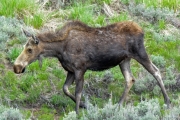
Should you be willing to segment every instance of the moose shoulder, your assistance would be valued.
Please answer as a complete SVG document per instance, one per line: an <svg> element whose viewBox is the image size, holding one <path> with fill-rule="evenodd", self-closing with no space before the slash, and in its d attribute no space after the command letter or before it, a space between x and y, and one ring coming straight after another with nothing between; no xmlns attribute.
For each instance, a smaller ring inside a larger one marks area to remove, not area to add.
<svg viewBox="0 0 180 120"><path fill-rule="evenodd" d="M83 23L78 21L72 21L63 26L61 29L55 32L42 33L35 36L28 32L24 30L25 35L29 38L21 54L19 55L14 64L14 72L18 74L25 72L25 67L31 63L36 60L41 60L42 56L47 57L55 57L59 60L63 67L67 72L67 77L65 82L63 88L64 93L72 99L76 104L76 111L78 114L79 107L85 107L84 103L80 101L83 87L84 79L84 73L88 70L93 70L98 71L110 68L119 65L123 75L126 81L125 89L120 99L119 104L122 104L126 97L135 80L131 72L130 67L130 62L131 58L136 60L138 62L150 73L151 73L158 82L163 94L165 102L169 107L170 103L170 100L166 92L160 73L158 69L150 60L146 52L143 41L144 37L144 34L140 26L133 22L128 21L124 22L120 22L109 25L105 27L96 28L90 27ZM75 91L75 96L69 92L68 87L75 81L76 86Z"/></svg>

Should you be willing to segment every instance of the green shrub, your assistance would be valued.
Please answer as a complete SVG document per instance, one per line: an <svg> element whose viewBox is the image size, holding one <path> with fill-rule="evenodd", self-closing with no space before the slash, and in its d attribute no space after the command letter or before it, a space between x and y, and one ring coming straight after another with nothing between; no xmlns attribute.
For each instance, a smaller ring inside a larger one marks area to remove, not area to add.
<svg viewBox="0 0 180 120"><path fill-rule="evenodd" d="M157 82L153 76L146 71L142 70L144 71L141 71L139 77L136 82L135 81L134 88L133 86L135 92L140 93L150 92L152 91L155 95L159 95L161 92L161 91L157 83ZM163 78L163 80L165 87L168 91L177 91L178 89L178 87L176 87L176 81L175 70L174 66L170 66L165 69L165 74ZM146 74L146 76L143 75Z"/></svg>
<svg viewBox="0 0 180 120"><path fill-rule="evenodd" d="M159 68L164 68L166 64L166 62L163 56L159 56L151 55L151 59L154 64Z"/></svg>
<svg viewBox="0 0 180 120"><path fill-rule="evenodd" d="M40 62L36 61L32 63L28 66L28 68L27 69L32 72L38 72L41 68L40 69L39 63Z"/></svg>
<svg viewBox="0 0 180 120"><path fill-rule="evenodd" d="M69 16L70 19L79 20L89 25L97 27L105 26L106 25L108 20L112 23L115 22L124 21L122 20L127 20L127 14L125 13L123 13L119 15L117 14L118 15L111 17L113 18L107 18L105 14L103 13L102 12L102 6L98 5L98 3L90 5L89 4L90 1L88 1L84 3L79 2L81 3L75 3L70 10L71 10L71 12ZM104 2L103 0L102 2ZM87 17L84 17L85 16Z"/></svg>
<svg viewBox="0 0 180 120"><path fill-rule="evenodd" d="M54 105L56 107L64 107L64 108L68 106L69 104L73 103L74 104L70 98L66 96L58 94L59 95L54 94L56 95L52 95L52 97L50 99L50 103Z"/></svg>
<svg viewBox="0 0 180 120"><path fill-rule="evenodd" d="M37 81L34 80L34 76L27 74L28 75L23 75L20 79L19 81L18 79L19 88L25 93L27 93L28 89L30 89L32 84Z"/></svg>
<svg viewBox="0 0 180 120"><path fill-rule="evenodd" d="M134 84L133 88L135 92L139 93L143 93L152 91L157 83L153 76L145 70L143 68L139 74L139 76ZM144 76L145 75L147 76Z"/></svg>
<svg viewBox="0 0 180 120"><path fill-rule="evenodd" d="M103 3L110 4L112 0L85 0L87 1L81 0L71 0L69 3L70 5L78 3L85 3L83 2L90 4L95 4L102 5Z"/></svg>
<svg viewBox="0 0 180 120"><path fill-rule="evenodd" d="M161 33L154 32L153 35L153 39L157 41L157 42L168 41L172 41L177 40L177 39L176 35L170 35L172 34L168 35L165 35Z"/></svg>
<svg viewBox="0 0 180 120"><path fill-rule="evenodd" d="M0 106L0 120L23 120L23 116L21 112L20 113L19 109L13 108L6 108L5 106L1 105Z"/></svg>
<svg viewBox="0 0 180 120"><path fill-rule="evenodd" d="M88 24L92 24L93 22L94 7L96 6L92 5L89 5L80 3L76 3L71 9L71 14L69 16L70 19L80 20L81 21ZM85 16L87 17L84 17Z"/></svg>
<svg viewBox="0 0 180 120"><path fill-rule="evenodd" d="M28 89L27 93L28 92L26 99L27 102L30 103L36 103L39 98L40 98L41 90L40 86L34 85L35 84L31 85L31 87L32 88Z"/></svg>
<svg viewBox="0 0 180 120"><path fill-rule="evenodd" d="M110 99L109 102L105 104L103 108L100 108L95 105L94 107L88 100L87 103L87 110L84 110L82 116L77 116L75 112L76 111L69 112L66 116L66 113L62 120L79 120L77 119L84 120L125 120L123 119L130 120L157 120L161 119L165 120L174 119L172 120L179 119L180 109L180 107L178 106L171 107L170 109L165 109L161 108L161 107L158 100L156 99L152 99L148 100L142 101L141 102L136 105L138 106L133 106L132 104L128 104L125 106L120 106L117 104L112 104L112 102ZM164 114L161 113L163 112Z"/></svg>
<svg viewBox="0 0 180 120"><path fill-rule="evenodd" d="M157 85L155 85L153 90L153 94L157 96L159 96L161 94L161 90L159 86Z"/></svg>
<svg viewBox="0 0 180 120"><path fill-rule="evenodd" d="M63 120L78 120L77 117L77 115L75 111L73 111L69 112L66 116L66 114L64 115Z"/></svg>
<svg viewBox="0 0 180 120"><path fill-rule="evenodd" d="M166 111L166 113L163 118L165 120L169 120L170 119L175 120L179 120L180 119L179 114L180 116L180 106L178 105L179 106L175 106L169 110Z"/></svg>
<svg viewBox="0 0 180 120"><path fill-rule="evenodd" d="M88 80L89 78L88 82L85 83L84 87L84 91L85 95L89 96L93 96L90 98L96 100L93 102L96 102L101 103L100 106L104 100L108 99L110 95L110 93L108 93L108 85L114 81L113 75L110 70L108 70L103 73L101 74L103 75L96 73L98 74L96 74L93 76L89 76ZM102 97L100 98L95 98L97 97Z"/></svg>
<svg viewBox="0 0 180 120"><path fill-rule="evenodd" d="M66 77L64 73L64 70L58 67L57 67L53 69L52 72L54 75L60 79L66 80L65 79Z"/></svg>
<svg viewBox="0 0 180 120"><path fill-rule="evenodd" d="M107 3L105 4L110 4L112 0L91 0L94 1L96 3L100 4Z"/></svg>
<svg viewBox="0 0 180 120"><path fill-rule="evenodd" d="M47 73L38 73L37 78L40 80L48 80L49 76L49 74Z"/></svg>
<svg viewBox="0 0 180 120"><path fill-rule="evenodd" d="M95 22L95 27L99 27L107 25L106 24L106 16L104 15L100 15L98 16L97 16L95 21L94 24Z"/></svg>
<svg viewBox="0 0 180 120"><path fill-rule="evenodd" d="M0 30L0 44L3 44L4 42L5 45L4 49L5 47L6 49L6 45L5 43L7 43L12 40L14 39L18 39L20 43L21 41L21 44L24 40L25 42L25 37L22 33L22 30L21 29L24 25L25 24L21 21L14 18L7 18L3 16L0 16L0 27L1 25ZM2 49L1 46L0 48Z"/></svg>
<svg viewBox="0 0 180 120"><path fill-rule="evenodd" d="M171 10L167 8L155 8L152 6L147 7L143 4L140 4L136 5L132 3L130 3L129 7L128 5L130 12L131 12L135 15L139 16L143 16L146 19L151 22L155 22L161 19L165 19L164 20L168 18L172 18L172 17L176 16L176 15L173 10Z"/></svg>
<svg viewBox="0 0 180 120"><path fill-rule="evenodd" d="M54 115L56 111L51 109L44 105L43 105L40 110L36 113L35 113L37 117L38 120L53 120L54 119Z"/></svg>
<svg viewBox="0 0 180 120"><path fill-rule="evenodd" d="M25 16L24 17L24 22L27 23L25 24L29 26L32 25L34 26L32 27L39 28L42 26L43 26L43 25L47 19L47 15L46 17L42 14L44 13L36 13L32 16L33 15Z"/></svg>
<svg viewBox="0 0 180 120"><path fill-rule="evenodd" d="M40 7L35 3L37 1L33 0L7 0L9 1L5 0L1 0L0 3L0 15L2 16L11 17L13 17L11 18L16 17L24 19L26 24L34 26L36 28L38 28L42 26L44 22L45 19L43 19L48 17L46 16L48 15L41 13L43 12L40 12L38 8ZM45 15L46 17L44 17Z"/></svg>
<svg viewBox="0 0 180 120"><path fill-rule="evenodd" d="M157 99L151 99L153 100L145 101L141 101L137 106L133 106L130 104L129 104L124 107L117 104L112 104L111 100L106 104L105 104L103 108L100 108L96 106L93 106L91 103L87 102L87 110L83 112L83 116L78 119L87 120L119 120L123 119L130 120L147 120L147 119L151 120L151 119L155 120L159 120L161 116L160 107L159 103ZM73 120L77 120L77 118L75 112L71 112L67 115L65 115L63 119L65 120L69 119Z"/></svg>
<svg viewBox="0 0 180 120"><path fill-rule="evenodd" d="M166 27L166 25L165 20L161 19L159 20L158 21L160 31L161 30L165 29Z"/></svg>
<svg viewBox="0 0 180 120"><path fill-rule="evenodd" d="M129 2L129 0L119 0L124 4L128 4Z"/></svg>
<svg viewBox="0 0 180 120"><path fill-rule="evenodd" d="M175 69L174 67L176 66L172 65L166 68L166 73L164 83L165 87L170 91L174 91L178 89L174 86L176 86L176 82Z"/></svg>
<svg viewBox="0 0 180 120"><path fill-rule="evenodd" d="M18 56L22 50L23 49L15 48L17 47L10 49L8 52L7 56L9 60L13 63Z"/></svg>
<svg viewBox="0 0 180 120"><path fill-rule="evenodd" d="M124 13L121 13L112 17L111 19L110 17L110 22L113 23L117 22L124 21L128 20L128 15L125 11Z"/></svg>
<svg viewBox="0 0 180 120"><path fill-rule="evenodd" d="M4 77L0 77L1 81L0 82L1 87L0 88L1 93L0 98L1 98L3 103L7 103L9 104L13 101L23 101L25 97L25 96L21 89L18 89L20 88L16 86L18 86L18 82L14 73L12 72L14 71L6 71L6 73L2 76Z"/></svg>
<svg viewBox="0 0 180 120"><path fill-rule="evenodd" d="M136 4L145 4L146 6L150 6L164 8L165 7L173 10L176 11L179 9L179 6L178 6L180 2L179 0L163 0L159 1L155 0L148 1L150 0L135 0Z"/></svg>
<svg viewBox="0 0 180 120"><path fill-rule="evenodd" d="M178 42L180 35L178 33L180 32L179 29L174 26L170 24L164 24L165 20L158 20L158 23L153 24L148 22L141 22L141 27L142 25L145 31L145 40L148 40L146 44L151 46L151 45L155 45L153 43L154 40L157 45L155 46L162 46L163 50L167 53L166 49L163 49L167 46L175 47L177 45L171 43L173 43L179 44ZM155 47L149 47L149 49L155 49ZM157 52L157 53L162 55L161 53L157 51ZM170 49L174 51L176 49L172 49L172 48ZM161 23L162 21L162 25L160 25ZM156 52L156 51L152 51L152 52ZM159 45L160 44L162 45Z"/></svg>
<svg viewBox="0 0 180 120"><path fill-rule="evenodd" d="M0 3L0 14L1 16L14 17L18 15L18 14L21 15L26 14L27 11L31 12L35 11L37 6L35 4L35 0L30 0L32 1L26 0L7 0L9 1L5 0L1 0Z"/></svg>

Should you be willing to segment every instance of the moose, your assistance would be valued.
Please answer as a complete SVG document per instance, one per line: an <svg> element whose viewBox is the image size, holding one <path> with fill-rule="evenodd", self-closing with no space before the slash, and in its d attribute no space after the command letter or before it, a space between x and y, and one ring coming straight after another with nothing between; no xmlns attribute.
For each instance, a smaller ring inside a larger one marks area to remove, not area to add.
<svg viewBox="0 0 180 120"><path fill-rule="evenodd" d="M54 57L58 59L62 66L67 72L67 76L65 82L63 86L63 92L74 101L76 105L75 108L77 115L79 111L79 106L84 108L87 106L81 100L81 96L83 88L84 79L84 75L87 70L100 71L114 67L119 65L121 71L126 81L126 85L122 95L119 100L119 104L122 105L125 100L127 95L135 80L130 69L130 60L135 59L139 63L156 79L158 84L161 89L164 99L164 100L168 108L170 105L170 101L163 83L159 69L151 62L145 49L144 42L144 33L141 27L137 23L130 21L119 22L102 27L91 27L79 21L70 21L65 24L61 29L55 31L43 32L36 35L32 34L25 30L23 31L28 40L24 47L24 49L14 62L13 70L17 74L24 73L26 66L37 60L41 62L43 57ZM74 82L76 86L75 89L75 95L69 92L68 87Z"/></svg>

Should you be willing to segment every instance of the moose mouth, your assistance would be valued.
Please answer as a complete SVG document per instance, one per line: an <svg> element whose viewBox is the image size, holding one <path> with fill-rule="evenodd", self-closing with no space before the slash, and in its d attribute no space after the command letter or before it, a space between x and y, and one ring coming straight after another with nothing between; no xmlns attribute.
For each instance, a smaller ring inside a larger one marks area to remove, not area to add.
<svg viewBox="0 0 180 120"><path fill-rule="evenodd" d="M26 72L25 71L25 67L23 67L20 65L14 65L14 67L13 68L15 73L18 74Z"/></svg>

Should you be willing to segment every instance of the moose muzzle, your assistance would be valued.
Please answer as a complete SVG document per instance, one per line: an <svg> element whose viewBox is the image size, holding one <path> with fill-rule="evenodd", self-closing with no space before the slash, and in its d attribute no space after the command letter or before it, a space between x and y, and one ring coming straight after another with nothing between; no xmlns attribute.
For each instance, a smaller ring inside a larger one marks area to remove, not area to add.
<svg viewBox="0 0 180 120"><path fill-rule="evenodd" d="M24 73L25 69L26 68L20 65L14 65L13 68L15 73L17 74Z"/></svg>

